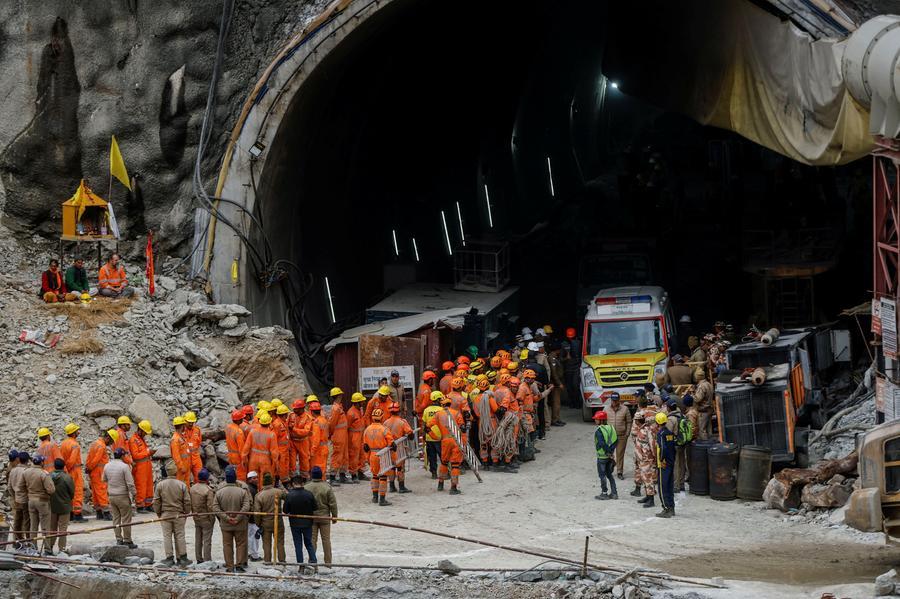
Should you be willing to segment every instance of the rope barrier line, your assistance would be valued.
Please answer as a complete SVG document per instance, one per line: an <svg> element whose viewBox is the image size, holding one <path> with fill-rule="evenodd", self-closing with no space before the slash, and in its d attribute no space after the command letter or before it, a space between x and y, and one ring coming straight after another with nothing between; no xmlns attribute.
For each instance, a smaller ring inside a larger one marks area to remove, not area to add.
<svg viewBox="0 0 900 599"><path fill-rule="evenodd" d="M312 515L285 515L286 517L313 520L323 520L377 526L426 534L537 557L553 560L558 562L581 567L586 566L592 570L612 572L622 574L631 571L627 568L601 564L589 563L529 549L510 546L448 533L380 521ZM127 526L138 526L197 516L221 515L274 516L275 512L248 512L214 512L192 513L131 523ZM638 575L648 578L689 584L711 588L723 588L719 585L691 578L674 576L660 572L640 570ZM117 528L114 524L85 530L62 533L49 533L26 540L32 542L62 536L69 536L103 531ZM12 541L0 542L0 546L6 546L20 541Z"/></svg>

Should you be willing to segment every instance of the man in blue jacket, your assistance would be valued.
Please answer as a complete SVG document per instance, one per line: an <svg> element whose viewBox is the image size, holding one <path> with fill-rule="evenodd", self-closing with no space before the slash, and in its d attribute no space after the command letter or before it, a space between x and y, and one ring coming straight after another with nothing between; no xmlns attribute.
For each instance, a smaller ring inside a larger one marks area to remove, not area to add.
<svg viewBox="0 0 900 599"><path fill-rule="evenodd" d="M594 497L600 500L618 499L617 490L614 475L615 462L614 458L617 441L617 433L612 425L607 424L607 413L599 409L592 417L598 426L594 435L595 448L597 456L597 469L601 484L601 494ZM609 485L610 494L607 494L607 481Z"/></svg>
<svg viewBox="0 0 900 599"><path fill-rule="evenodd" d="M670 518L675 515L674 504L674 473L676 457L676 436L673 428L676 423L676 419L669 419L665 413L660 411L656 413L655 419L659 427L657 434L657 464L659 471L658 481L661 503L664 510L655 516L662 518Z"/></svg>

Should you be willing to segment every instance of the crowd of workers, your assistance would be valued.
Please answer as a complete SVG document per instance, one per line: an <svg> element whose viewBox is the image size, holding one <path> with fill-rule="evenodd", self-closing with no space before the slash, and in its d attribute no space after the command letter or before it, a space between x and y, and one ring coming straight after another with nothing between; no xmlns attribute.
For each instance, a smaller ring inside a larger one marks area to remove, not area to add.
<svg viewBox="0 0 900 599"><path fill-rule="evenodd" d="M47 270L42 273L39 296L47 303L68 302L82 301L87 303L96 294L114 299L129 297L134 294L134 288L129 285L126 273L118 254L113 253L105 264L98 269L98 284L96 288L91 287L84 264L84 259L76 258L71 266L63 274L60 270L58 260L51 259Z"/></svg>

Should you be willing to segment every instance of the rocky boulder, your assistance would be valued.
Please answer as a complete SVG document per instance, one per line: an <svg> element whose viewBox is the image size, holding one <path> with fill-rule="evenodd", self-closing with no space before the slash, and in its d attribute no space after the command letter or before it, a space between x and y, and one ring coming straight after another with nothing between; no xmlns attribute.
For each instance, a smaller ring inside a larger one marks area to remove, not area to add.
<svg viewBox="0 0 900 599"><path fill-rule="evenodd" d="M142 393L137 395L129 406L128 411L132 418L137 422L144 419L149 420L153 429L153 435L165 438L171 437L173 429L168 415L159 403L154 400L150 395Z"/></svg>
<svg viewBox="0 0 900 599"><path fill-rule="evenodd" d="M114 404L98 402L90 404L84 408L84 415L93 418L98 418L104 416L116 418L124 413L120 406Z"/></svg>

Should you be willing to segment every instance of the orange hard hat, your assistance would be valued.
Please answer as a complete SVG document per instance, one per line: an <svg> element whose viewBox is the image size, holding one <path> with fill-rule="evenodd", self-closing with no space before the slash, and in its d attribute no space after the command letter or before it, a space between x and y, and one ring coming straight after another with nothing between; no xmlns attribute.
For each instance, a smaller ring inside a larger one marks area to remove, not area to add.
<svg viewBox="0 0 900 599"><path fill-rule="evenodd" d="M576 336L576 329L572 327L568 327L565 332L565 335L567 339L574 339Z"/></svg>
<svg viewBox="0 0 900 599"><path fill-rule="evenodd" d="M509 363L510 365L511 360L507 358L505 358L501 360L500 367L503 368L508 368Z"/></svg>
<svg viewBox="0 0 900 599"><path fill-rule="evenodd" d="M502 385L507 385L510 380L511 377L509 373L503 373L499 375L499 384Z"/></svg>
<svg viewBox="0 0 900 599"><path fill-rule="evenodd" d="M467 365L471 363L471 359L468 356L462 355L456 359L458 365L466 364Z"/></svg>
<svg viewBox="0 0 900 599"><path fill-rule="evenodd" d="M469 364L462 363L457 366L457 372L466 372L470 369Z"/></svg>
<svg viewBox="0 0 900 599"><path fill-rule="evenodd" d="M516 377L511 377L509 380L509 385L511 386L515 386L519 385L521 381Z"/></svg>
<svg viewBox="0 0 900 599"><path fill-rule="evenodd" d="M510 354L508 351L504 350L499 350L496 352L496 356L501 358L502 359L508 359L510 358Z"/></svg>
<svg viewBox="0 0 900 599"><path fill-rule="evenodd" d="M451 389L462 389L465 385L465 380L461 377L456 377L451 380Z"/></svg>
<svg viewBox="0 0 900 599"><path fill-rule="evenodd" d="M537 377L537 375L535 371L531 369L527 369L522 373L522 377L526 379L531 378L533 379Z"/></svg>
<svg viewBox="0 0 900 599"><path fill-rule="evenodd" d="M380 422L383 418L383 411L379 408L375 408L377 409L374 409L371 415L371 419L375 422Z"/></svg>
<svg viewBox="0 0 900 599"><path fill-rule="evenodd" d="M308 403L308 405L309 409L314 411L317 410L321 410L321 405L319 401L312 401Z"/></svg>
<svg viewBox="0 0 900 599"><path fill-rule="evenodd" d="M243 413L245 417L249 416L253 416L254 412L254 407L251 405L245 405L243 408Z"/></svg>
<svg viewBox="0 0 900 599"><path fill-rule="evenodd" d="M297 398L292 404L292 409L300 409L305 408L306 404L306 402L304 398Z"/></svg>
<svg viewBox="0 0 900 599"><path fill-rule="evenodd" d="M394 413L399 413L400 409L400 405L396 402L392 402L389 406L389 412Z"/></svg>
<svg viewBox="0 0 900 599"><path fill-rule="evenodd" d="M455 366L454 362L450 361L445 361L442 365L442 370L447 371L453 371L455 367Z"/></svg>
<svg viewBox="0 0 900 599"><path fill-rule="evenodd" d="M244 418L244 411L241 409L236 409L231 413L231 417L232 421L237 422L241 422Z"/></svg>
<svg viewBox="0 0 900 599"><path fill-rule="evenodd" d="M502 362L502 359L498 354L490 359L490 366L495 369L499 368L500 367Z"/></svg>
<svg viewBox="0 0 900 599"><path fill-rule="evenodd" d="M422 376L423 380L428 380L435 379L437 374L430 370L426 370L423 374Z"/></svg>
<svg viewBox="0 0 900 599"><path fill-rule="evenodd" d="M476 385L479 389L484 390L485 390L489 387L490 381L486 378L482 379L477 380Z"/></svg>
<svg viewBox="0 0 900 599"><path fill-rule="evenodd" d="M502 375L505 374L509 375L510 373L510 371L506 368L501 368L498 372L498 374Z"/></svg>

